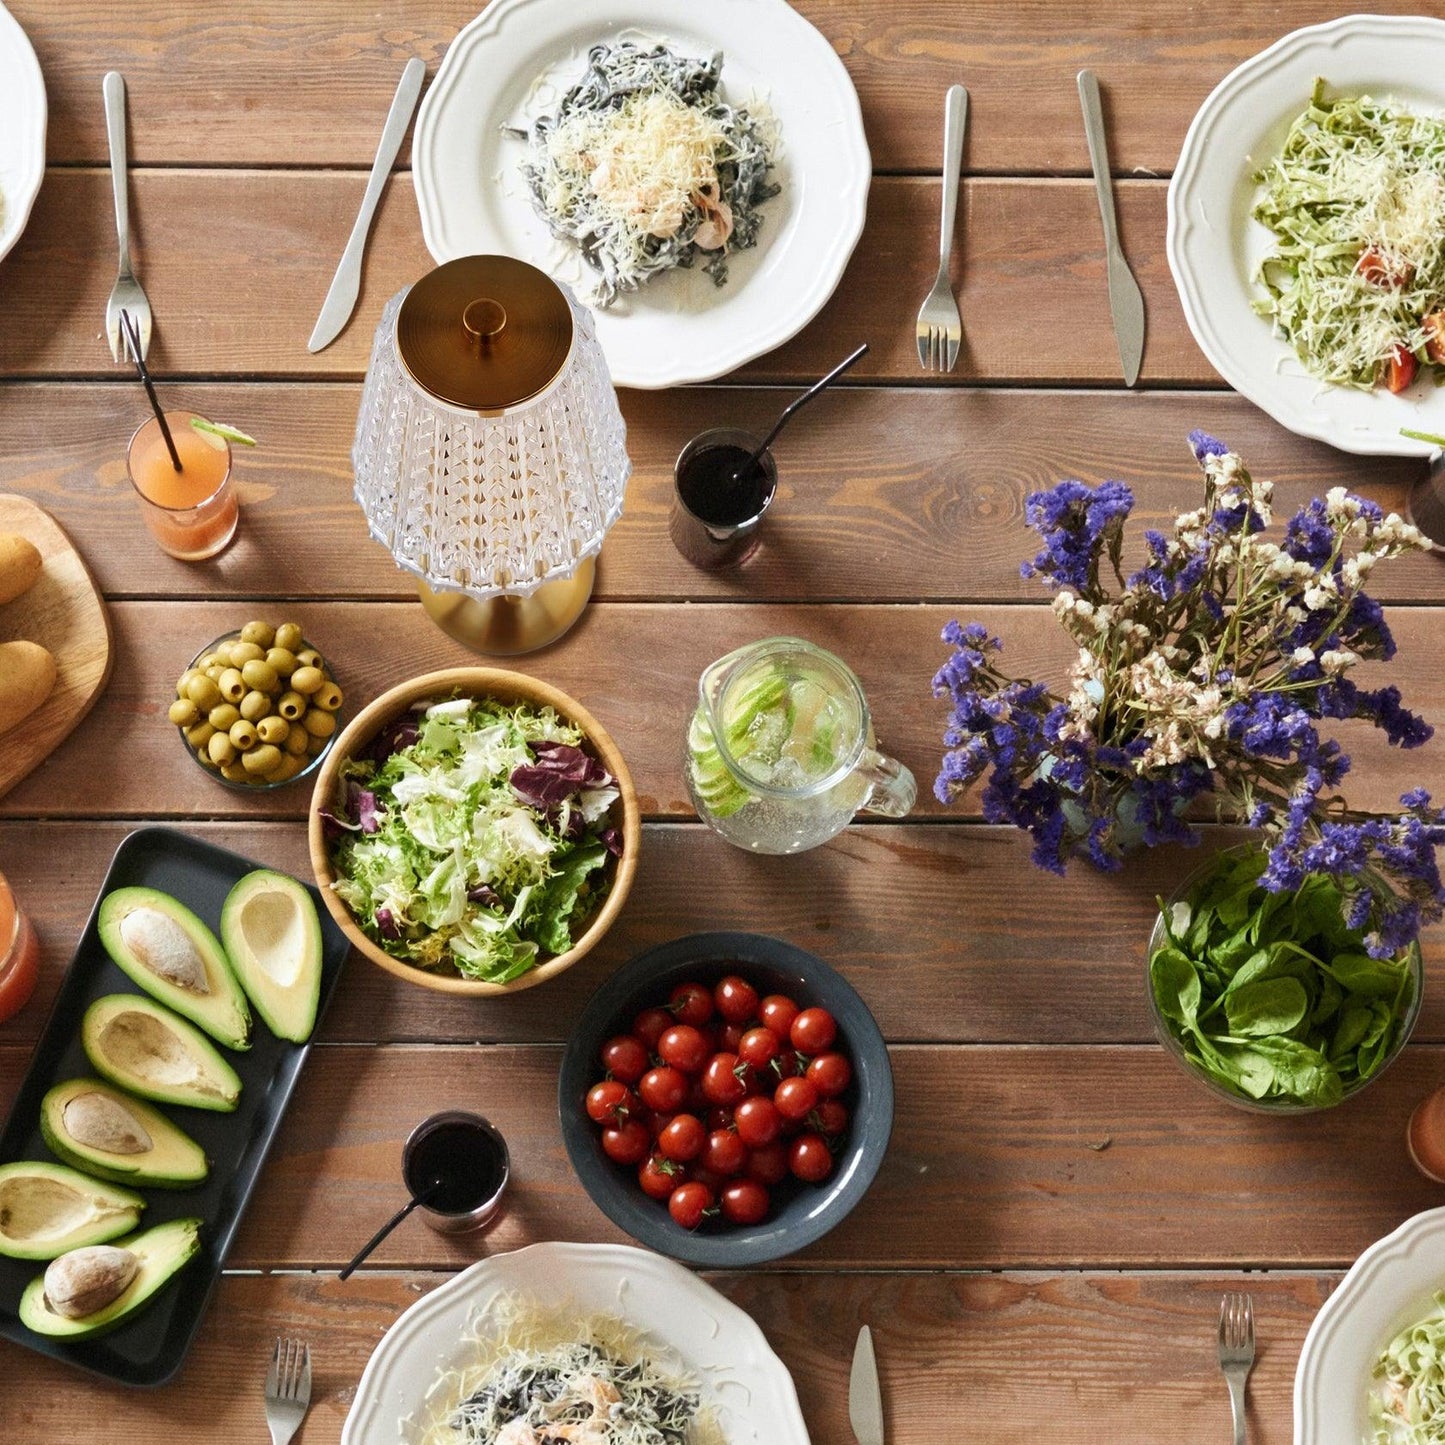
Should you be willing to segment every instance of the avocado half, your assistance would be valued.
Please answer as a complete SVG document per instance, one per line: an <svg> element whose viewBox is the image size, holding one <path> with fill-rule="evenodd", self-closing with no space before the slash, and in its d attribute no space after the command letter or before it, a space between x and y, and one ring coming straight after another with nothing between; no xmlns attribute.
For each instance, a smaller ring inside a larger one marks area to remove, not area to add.
<svg viewBox="0 0 1445 1445"><path fill-rule="evenodd" d="M235 1111L241 1092L241 1078L199 1030L149 998L131 994L117 994L100 998L87 1009L81 1024L81 1043L93 1068L104 1078L132 1094L147 1099L222 1112Z"/></svg>
<svg viewBox="0 0 1445 1445"><path fill-rule="evenodd" d="M0 1166L0 1255L23 1259L48 1260L75 1249L104 1243L135 1229L145 1206L145 1199L131 1191L99 1181L66 1166L43 1161L26 1161Z"/></svg>
<svg viewBox="0 0 1445 1445"><path fill-rule="evenodd" d="M61 1161L100 1178L124 1184L151 1185L166 1188L186 1188L205 1180L209 1168L202 1148L158 1110L99 1080L80 1078L54 1085L41 1101L40 1124L45 1143Z"/></svg>
<svg viewBox="0 0 1445 1445"><path fill-rule="evenodd" d="M98 922L100 938L110 956L138 986L165 1005L186 1017L223 1045L238 1050L249 1047L250 1010L218 939L194 913L170 895L145 887L125 887L107 894L101 904Z"/></svg>
<svg viewBox="0 0 1445 1445"><path fill-rule="evenodd" d="M221 933L227 955L250 1001L274 1034L284 1039L303 1043L313 1031L318 1005L321 979L322 939L319 918L309 891L294 878L269 870L257 870L241 878L230 891L221 914Z"/></svg>
<svg viewBox="0 0 1445 1445"><path fill-rule="evenodd" d="M126 1251L135 1258L136 1270L128 1285L110 1303L80 1318L70 1318L52 1307L45 1294L45 1275L33 1280L22 1294L18 1316L29 1329L48 1336L72 1340L91 1338L117 1327L146 1304L194 1257L199 1248L200 1219L173 1220L116 1242L114 1248Z"/></svg>

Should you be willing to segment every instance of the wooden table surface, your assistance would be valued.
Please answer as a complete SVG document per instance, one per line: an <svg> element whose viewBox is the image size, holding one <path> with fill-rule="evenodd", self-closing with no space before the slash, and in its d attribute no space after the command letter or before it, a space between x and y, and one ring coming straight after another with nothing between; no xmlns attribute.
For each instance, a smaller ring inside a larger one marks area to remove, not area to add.
<svg viewBox="0 0 1445 1445"><path fill-rule="evenodd" d="M1253 1291L1261 1345L1250 1389L1252 1440L1284 1445L1299 1344L1315 1311L1361 1248L1444 1195L1411 1170L1401 1140L1410 1108L1445 1075L1445 1001L1430 991L1406 1058L1362 1098L1319 1117L1269 1120L1215 1103L1152 1042L1142 971L1153 902L1195 858L1169 850L1140 858L1121 876L1036 874L1023 837L931 800L944 708L929 692L947 618L976 615L1000 631L1017 665L1058 678L1069 655L1034 586L1019 579L1024 494L1064 476L1128 479L1150 526L1195 503L1199 477L1184 436L1195 425L1228 439L1291 505L1342 481L1398 509L1421 464L1351 458L1290 435L1221 385L1188 334L1164 260L1165 186L1189 118L1222 75L1288 28L1335 14L1322 0L1250 9L1225 0L1085 0L1021 6L990 0L802 0L855 79L877 171L864 236L835 298L796 339L714 387L622 396L634 466L625 515L603 552L595 601L571 636L523 666L570 691L607 724L631 762L646 813L643 860L631 900L603 947L552 985L498 1004L447 1001L351 959L190 1361L173 1385L151 1394L110 1387L0 1342L0 1439L123 1442L264 1440L261 1375L275 1333L306 1335L314 1349L316 1389L301 1441L336 1441L367 1356L401 1309L480 1253L545 1240L620 1241L568 1169L553 1108L558 1051L581 1004L609 971L640 948L701 928L746 928L778 934L833 961L869 1001L891 1046L898 1090L897 1128L876 1184L852 1217L817 1245L768 1269L710 1277L758 1320L794 1376L814 1441L845 1442L848 1359L860 1322L876 1330L891 1440L1217 1441L1229 1427L1213 1337L1222 1290ZM50 90L49 172L26 234L0 269L0 485L50 509L83 552L110 602L117 662L106 695L69 741L0 803L0 864L37 923L45 954L38 997L0 1032L0 1104L13 1096L114 847L138 823L161 819L305 877L304 787L254 799L219 789L182 758L163 716L173 679L198 643L255 614L296 617L326 648L356 708L399 679L469 658L431 625L352 503L349 447L370 339L384 299L428 269L404 149L370 244L359 307L341 340L315 357L304 346L355 212L391 91L407 56L436 64L479 0L237 0L6 0L34 42ZM692 817L680 772L682 730L699 667L742 641L795 632L840 652L863 677L883 740L919 777L921 806L908 823L856 825L822 849L783 863L736 852ZM101 336L115 253L99 81L114 66L128 78L136 260L158 319L149 361L168 400L243 425L263 442L237 465L244 508L238 542L212 564L173 563L150 542L129 492L122 455L144 402ZM666 540L671 457L704 424L763 422L787 395L769 388L816 375L862 339L873 348L846 392L816 407L778 447L783 477L762 552L733 576L694 572ZM398 1144L423 1113L448 1105L484 1107L511 1140L518 1173L510 1213L484 1242L450 1243L409 1221L348 1284L334 1271L402 1197ZM933 269L943 89L957 80L973 95L956 266L968 338L956 372L941 381L918 371L911 319ZM1149 329L1141 388L1122 390L1073 75L1094 65L1104 86L1124 242L1147 298ZM1401 645L1392 677L1427 715L1445 721L1445 575L1439 558L1414 558L1376 574ZM1403 757L1351 733L1359 798L1386 807L1409 783L1441 779L1445 744ZM1438 928L1424 942L1432 974L1445 953Z"/></svg>

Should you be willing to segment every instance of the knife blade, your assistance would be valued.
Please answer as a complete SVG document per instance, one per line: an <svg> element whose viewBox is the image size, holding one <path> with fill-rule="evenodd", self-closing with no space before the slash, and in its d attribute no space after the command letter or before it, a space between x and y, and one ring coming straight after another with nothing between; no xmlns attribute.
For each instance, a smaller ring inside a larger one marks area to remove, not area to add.
<svg viewBox="0 0 1445 1445"><path fill-rule="evenodd" d="M387 178L398 153L420 96L426 70L425 61L415 56L406 65L391 105L359 212L308 344L308 352L315 353L325 348L339 335L349 321L359 295L362 263L368 233Z"/></svg>
<svg viewBox="0 0 1445 1445"><path fill-rule="evenodd" d="M1098 79L1090 69L1078 71L1077 82L1084 118L1086 135L1105 239L1110 307L1125 383L1131 387L1137 382L1142 360L1145 331L1145 312L1142 293L1126 261L1119 240Z"/></svg>
<svg viewBox="0 0 1445 1445"><path fill-rule="evenodd" d="M849 1383L849 1417L852 1430L859 1445L884 1445L884 1426L881 1393L870 1327L866 1324L861 1327L855 1348Z"/></svg>

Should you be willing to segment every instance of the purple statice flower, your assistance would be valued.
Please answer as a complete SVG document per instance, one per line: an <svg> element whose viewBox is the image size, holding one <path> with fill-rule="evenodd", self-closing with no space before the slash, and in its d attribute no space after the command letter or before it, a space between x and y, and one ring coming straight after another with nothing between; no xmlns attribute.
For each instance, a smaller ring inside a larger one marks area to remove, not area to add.
<svg viewBox="0 0 1445 1445"><path fill-rule="evenodd" d="M1229 450L1226 444L1200 429L1194 429L1188 435L1189 444L1197 460L1203 465L1207 457L1227 455Z"/></svg>
<svg viewBox="0 0 1445 1445"><path fill-rule="evenodd" d="M1326 506L1323 499L1315 498L1305 507L1300 509L1288 524L1282 548L1293 559L1322 567L1330 561L1336 549L1336 532L1326 518Z"/></svg>
<svg viewBox="0 0 1445 1445"><path fill-rule="evenodd" d="M1106 549L1116 558L1121 544L1123 524L1134 504L1133 493L1123 482L1106 481L1093 488L1078 480L1066 480L1047 491L1031 493L1026 499L1026 522L1042 537L1045 546L1032 561L1021 565L1021 575L1026 578L1037 576L1054 589L1067 587L1086 594L1097 590L1099 558Z"/></svg>

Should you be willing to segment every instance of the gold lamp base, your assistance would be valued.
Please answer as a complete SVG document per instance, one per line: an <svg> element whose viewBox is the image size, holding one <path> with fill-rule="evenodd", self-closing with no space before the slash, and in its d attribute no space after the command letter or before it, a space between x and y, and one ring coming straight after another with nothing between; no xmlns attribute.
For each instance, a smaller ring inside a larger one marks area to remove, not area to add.
<svg viewBox="0 0 1445 1445"><path fill-rule="evenodd" d="M542 584L531 596L499 596L482 601L457 592L436 592L419 580L417 588L422 606L434 622L453 639L479 654L509 656L535 651L559 639L584 611L594 587L596 557L587 557L573 575Z"/></svg>

